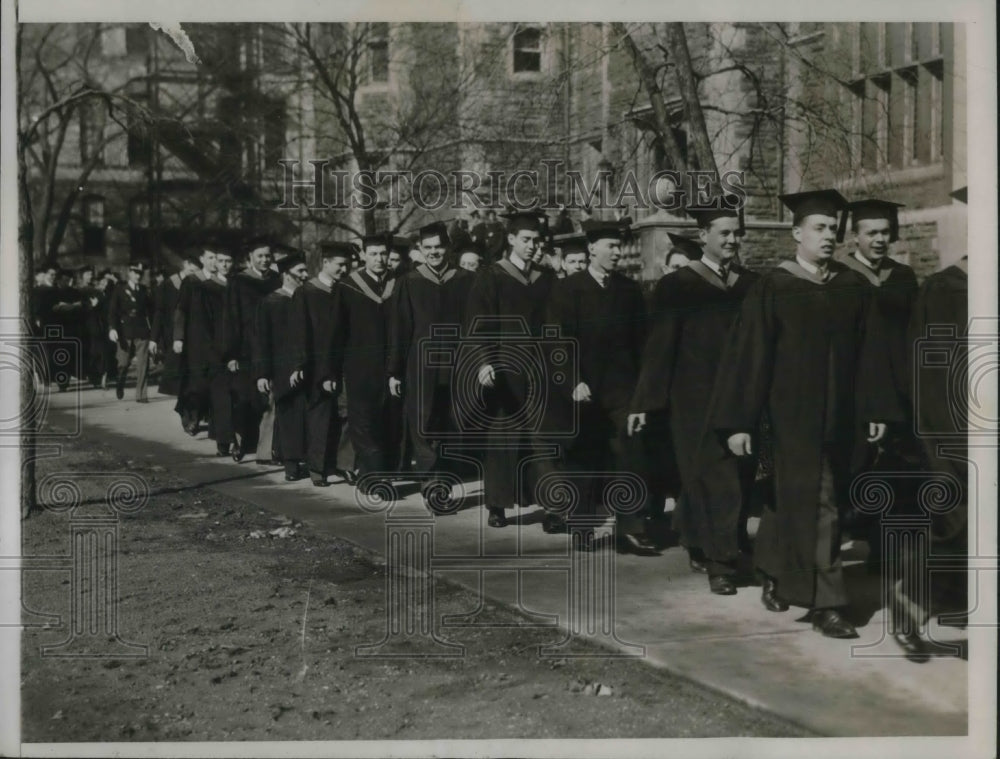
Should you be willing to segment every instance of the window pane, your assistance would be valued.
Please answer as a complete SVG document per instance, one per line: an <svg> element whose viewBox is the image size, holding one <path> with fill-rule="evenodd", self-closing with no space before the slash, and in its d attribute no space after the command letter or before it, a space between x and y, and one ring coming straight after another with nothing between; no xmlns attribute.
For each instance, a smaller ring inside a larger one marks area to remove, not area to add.
<svg viewBox="0 0 1000 759"><path fill-rule="evenodd" d="M892 168L902 168L905 164L905 158L904 129L906 121L906 114L905 81L897 75L888 95L889 103L888 117L889 121L887 153L889 163Z"/></svg>
<svg viewBox="0 0 1000 759"><path fill-rule="evenodd" d="M880 106L875 97L876 89L873 84L867 83L861 94L861 161L863 170L875 171L878 166L878 151L877 146L878 128L878 111Z"/></svg>
<svg viewBox="0 0 1000 759"><path fill-rule="evenodd" d="M513 64L515 72L537 72L541 70L541 31L535 28L521 29L514 36L514 60Z"/></svg>
<svg viewBox="0 0 1000 759"><path fill-rule="evenodd" d="M125 36L126 53L134 55L144 55L147 51L147 26L142 24L131 24L126 27Z"/></svg>
<svg viewBox="0 0 1000 759"><path fill-rule="evenodd" d="M516 50L514 54L514 72L536 72L540 71L541 65L541 58L540 53Z"/></svg>
<svg viewBox="0 0 1000 759"><path fill-rule="evenodd" d="M925 67L921 66L918 71L918 76L914 94L916 102L915 115L914 144L914 157L916 161L924 165L931 161L932 129L932 108L931 75Z"/></svg>
<svg viewBox="0 0 1000 759"><path fill-rule="evenodd" d="M371 80L377 82L384 82L388 81L389 67L388 43L373 43L369 46L369 50L371 65Z"/></svg>

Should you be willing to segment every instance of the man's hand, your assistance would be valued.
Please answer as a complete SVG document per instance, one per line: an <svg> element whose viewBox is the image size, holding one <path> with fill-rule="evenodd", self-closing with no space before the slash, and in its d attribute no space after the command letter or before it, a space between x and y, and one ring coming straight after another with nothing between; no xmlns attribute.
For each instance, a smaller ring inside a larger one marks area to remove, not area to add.
<svg viewBox="0 0 1000 759"><path fill-rule="evenodd" d="M234 359L235 360L230 360L227 364L227 369L231 372L236 372L239 367L238 361Z"/></svg>
<svg viewBox="0 0 1000 759"><path fill-rule="evenodd" d="M321 386L324 391L331 394L335 392L336 388L336 382L329 380L323 381Z"/></svg>
<svg viewBox="0 0 1000 759"><path fill-rule="evenodd" d="M110 329L108 335L110 341L117 343L118 341L118 332L114 329Z"/></svg>
<svg viewBox="0 0 1000 759"><path fill-rule="evenodd" d="M257 381L257 388L259 392L264 393L270 393L271 389L270 381L266 378L259 378Z"/></svg>
<svg viewBox="0 0 1000 759"><path fill-rule="evenodd" d="M173 343L173 351L175 354L179 354L183 352L183 340L175 340Z"/></svg>
<svg viewBox="0 0 1000 759"><path fill-rule="evenodd" d="M572 398L575 402L588 402L592 400L590 388L585 382L581 382L573 389Z"/></svg>
<svg viewBox="0 0 1000 759"><path fill-rule="evenodd" d="M495 383L495 375L493 367L487 363L479 369L478 376L478 380L481 385L487 387L493 387Z"/></svg>
<svg viewBox="0 0 1000 759"><path fill-rule="evenodd" d="M153 341L149 341L148 345L148 349L151 355L155 356L158 350L157 342Z"/></svg>
<svg viewBox="0 0 1000 759"><path fill-rule="evenodd" d="M867 441L871 443L876 443L883 439L887 431L887 426L885 423L869 422L868 428L869 430Z"/></svg>
<svg viewBox="0 0 1000 759"><path fill-rule="evenodd" d="M291 386L295 387L302 382L304 375L303 370L295 370L290 376L289 381Z"/></svg>
<svg viewBox="0 0 1000 759"><path fill-rule="evenodd" d="M627 420L627 433L630 438L635 433L640 432L644 427L646 423L646 416L645 412L629 414Z"/></svg>
<svg viewBox="0 0 1000 759"><path fill-rule="evenodd" d="M751 436L747 433L737 433L730 436L727 440L727 444L732 453L737 456L744 456L752 453L751 442Z"/></svg>
<svg viewBox="0 0 1000 759"><path fill-rule="evenodd" d="M402 395L402 382L400 379L393 377L389 377L388 384L390 393L393 397L400 398Z"/></svg>

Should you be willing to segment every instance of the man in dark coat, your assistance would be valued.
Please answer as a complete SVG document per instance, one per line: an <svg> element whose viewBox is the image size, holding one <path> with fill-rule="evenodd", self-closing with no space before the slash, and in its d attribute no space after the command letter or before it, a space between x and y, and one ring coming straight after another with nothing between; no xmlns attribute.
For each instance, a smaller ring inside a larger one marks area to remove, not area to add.
<svg viewBox="0 0 1000 759"><path fill-rule="evenodd" d="M720 360L741 303L756 275L736 263L744 228L738 202L727 201L714 208L690 209L698 224L702 248L687 266L660 279L652 297L651 329L643 355L642 367L632 400L629 433L644 428L647 412L669 412L670 433L681 478L681 490L672 521L695 566L703 564L708 574L710 591L720 595L736 594L735 582L740 535L745 531L748 497L755 470L753 457L745 457L737 463L713 434L705 439L711 389L719 372L727 370Z"/></svg>
<svg viewBox="0 0 1000 759"><path fill-rule="evenodd" d="M392 237L382 234L363 236L362 241L362 268L345 275L336 289L338 301L334 331L338 346L335 354L342 363L335 371L335 376L343 376L347 398L346 404L350 436L356 456L357 474L360 479L363 475L398 469L401 430L397 413L394 424L392 399L384 378L386 370L392 300L397 282L388 272L388 256ZM375 483L364 479L358 485L367 488Z"/></svg>
<svg viewBox="0 0 1000 759"><path fill-rule="evenodd" d="M256 369L258 390L273 397L275 410L274 437L277 443L276 448L284 465L286 482L301 479L307 474L302 471L305 460L306 399L303 386L292 387L291 378L296 368L294 355L289 346L289 337L293 328L291 316L292 299L296 290L309 279L304 256L298 252L292 252L277 263L283 286L262 299L258 311L258 324L255 334L253 364Z"/></svg>
<svg viewBox="0 0 1000 759"><path fill-rule="evenodd" d="M505 246L506 234L503 224L498 221L495 210L489 209L486 213L486 220L476 224L471 232L472 242L482 257L484 264L490 264L502 258Z"/></svg>
<svg viewBox="0 0 1000 759"><path fill-rule="evenodd" d="M338 449L343 429L338 403L342 389L342 379L337 373L341 360L336 353L340 348L335 333L339 281L348 270L355 247L348 243L331 242L321 245L321 271L296 290L292 298L288 342L294 368L289 381L292 387L302 386L306 400L306 460L313 486L328 487L327 476L335 472L351 483L353 479L344 462L338 462Z"/></svg>
<svg viewBox="0 0 1000 759"><path fill-rule="evenodd" d="M874 318L879 319L888 340L888 358L892 373L882 381L892 382L900 408L906 413L903 423L891 426L880 445L869 447L870 460L860 456L856 462L857 469L895 471L919 467L909 408L907 327L918 286L915 274L911 268L889 258L890 245L898 240L898 210L902 205L876 198L850 202L841 220L837 242L843 242L849 221L853 236L853 249L837 256L836 260L861 275L870 291ZM874 569L881 564L881 517L866 517L850 507L842 515L845 531L866 539L869 545L868 565ZM864 435L859 426L858 447L863 449ZM897 479L893 484L902 485L905 480ZM910 496L899 493L906 500L912 500Z"/></svg>
<svg viewBox="0 0 1000 759"><path fill-rule="evenodd" d="M628 472L642 476L644 465L637 441L628 438L626 427L645 338L645 308L639 284L615 270L621 254L622 227L616 222L592 220L585 224L590 263L588 269L559 280L553 288L548 321L561 326L563 338L575 340L578 346L579 372L569 383L571 399L579 408L579 432L567 449L567 461L578 472ZM644 514L616 514L619 549L646 555L657 553L645 532ZM577 514L596 514L611 505L603 502L602 493L606 485L604 476L590 477ZM560 526L550 511L542 527L548 531L558 530Z"/></svg>
<svg viewBox="0 0 1000 759"><path fill-rule="evenodd" d="M77 288L80 294L82 307L80 316L81 322L81 355L82 375L96 388L101 386L101 379L103 372L101 354L106 337L106 329L101 328L104 322L101 312L102 294L97 288L94 281L95 275L94 267L86 264L78 271Z"/></svg>
<svg viewBox="0 0 1000 759"><path fill-rule="evenodd" d="M964 257L927 278L916 296L908 329L910 384L915 427L923 446L928 473L954 495L949 507L917 512L930 521L930 545L924 550L937 557L948 556L965 571L931 572L929 584L925 563L904 555L900 559L901 576L895 579L890 607L893 618L893 637L910 659L923 660L929 655L927 642L919 635L933 611L950 613L939 618L941 624L966 626L969 608L967 576L969 500L968 485L968 448L969 426L969 388L966 372L954 372L954 367L974 365L968 315L968 256ZM963 188L951 196L964 204L968 192Z"/></svg>
<svg viewBox="0 0 1000 759"><path fill-rule="evenodd" d="M528 407L529 396L546 392L543 387L533 386L533 378L548 382L546 367L540 364L532 371L524 366L524 345L541 337L548 300L555 278L553 273L533 263L540 239L541 223L539 210L507 212L507 241L510 251L506 257L482 270L473 282L466 310L466 339L477 344L477 397L461 398L456 412L480 408L479 428L471 421L470 430L486 442L484 457L484 483L485 503L489 513L488 524L493 527L507 526L505 510L518 504L525 508L532 503L532 484L520 476L519 462L531 454L537 419L525 418L523 428L509 423ZM543 361L542 352L535 357Z"/></svg>
<svg viewBox="0 0 1000 759"><path fill-rule="evenodd" d="M234 261L232 251L218 245L213 252L215 273L200 282L194 282L191 298L190 325L187 332L193 336L185 345L190 375L191 388L201 393L207 392L211 419L211 428L215 438L217 457L231 455L234 442L233 417L233 374L227 366L223 356L227 342L225 311L228 285Z"/></svg>
<svg viewBox="0 0 1000 759"><path fill-rule="evenodd" d="M257 447L260 421L265 409L265 401L257 389L255 373L252 364L252 348L256 326L256 309L263 297L280 287L281 283L278 273L272 269L272 241L266 237L257 237L249 241L244 248L247 264L245 269L230 278L227 285L224 332L226 341L223 357L229 370L233 375L234 406L233 411L233 428L238 441L232 453L234 460L240 461Z"/></svg>
<svg viewBox="0 0 1000 759"><path fill-rule="evenodd" d="M438 221L420 228L420 248L424 261L397 281L387 374L390 392L394 397L403 398L408 430L413 444L417 475L423 480L422 489L429 509L437 498L426 498L440 482L433 474L441 468L455 468L437 456L442 434L447 435L456 429L451 400L451 375L440 366L428 365L426 358L434 354L438 346L443 352L455 349L473 276L467 271L450 266L446 258L449 242L445 225ZM447 334L440 334L440 328L446 328Z"/></svg>
<svg viewBox="0 0 1000 759"><path fill-rule="evenodd" d="M178 303L183 280L202 267L196 256L192 255L185 258L180 270L165 278L157 288L155 294L155 310L152 327L152 340L162 347L163 363L158 390L161 394L177 396L180 390L180 355L172 351L173 335L173 317Z"/></svg>
<svg viewBox="0 0 1000 759"><path fill-rule="evenodd" d="M109 340L118 345L117 356L118 377L116 383L116 397L122 400L129 366L134 356L137 368L136 402L148 403L147 386L147 376L150 352L154 354L159 346L150 339L153 314L152 296L147 288L139 284L144 268L140 262L129 265L127 281L118 285L112 295L109 304Z"/></svg>
<svg viewBox="0 0 1000 759"><path fill-rule="evenodd" d="M200 420L206 416L210 407L210 388L205 357L209 351L206 343L213 341L216 337L202 325L195 326L193 319L194 309L202 304L196 304L196 298L202 298L202 283L215 277L217 269L217 258L214 250L206 246L201 252L191 273L182 279L170 324L171 342L171 352L177 357L179 379L175 411L180 415L183 429L191 436L197 434Z"/></svg>
<svg viewBox="0 0 1000 759"><path fill-rule="evenodd" d="M869 297L860 275L833 261L838 215L847 203L834 189L781 196L792 211L796 258L761 276L745 296L735 333L720 364L726 369L718 378L710 423L736 456L751 455L759 440L752 440L765 407L769 413L774 449L775 502L764 509L754 549L756 567L764 576L762 602L771 611L785 611L790 603L809 608L813 629L829 637L856 637L856 630L840 611L848 604L840 556L839 504L848 496L856 435L855 424L867 422L869 444L884 437L887 422L898 420L900 413L886 378L887 339L874 324L867 324Z"/></svg>

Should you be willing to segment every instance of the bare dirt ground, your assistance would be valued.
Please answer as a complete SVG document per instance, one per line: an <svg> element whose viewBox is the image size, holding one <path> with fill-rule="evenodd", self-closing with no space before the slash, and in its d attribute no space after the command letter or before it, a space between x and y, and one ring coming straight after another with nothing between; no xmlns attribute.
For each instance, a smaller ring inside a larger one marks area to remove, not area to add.
<svg viewBox="0 0 1000 759"><path fill-rule="evenodd" d="M102 501L109 481L88 472L132 472L147 479L152 496L144 509L120 522L119 632L126 641L148 645L148 657L136 660L42 658L39 646L64 641L68 628L26 628L22 638L22 741L27 742L75 741L282 740L484 738L639 738L808 735L804 730L636 660L590 658L553 660L538 658L538 647L562 638L556 630L507 628L449 630L448 639L466 646L464 659L364 659L355 657L355 647L380 641L385 627L385 579L381 558L309 527L172 476L152 458L135 459L91 436L67 443L62 456L39 462L39 480L52 471L71 472L85 500ZM28 571L22 584L28 608L69 618L69 571ZM67 554L69 547L69 516L46 510L23 523L24 556ZM436 585L438 608L445 613L473 610L477 600L467 591L442 581ZM489 610L498 623L518 624L515 612L495 607ZM267 534L284 527L285 538Z"/></svg>

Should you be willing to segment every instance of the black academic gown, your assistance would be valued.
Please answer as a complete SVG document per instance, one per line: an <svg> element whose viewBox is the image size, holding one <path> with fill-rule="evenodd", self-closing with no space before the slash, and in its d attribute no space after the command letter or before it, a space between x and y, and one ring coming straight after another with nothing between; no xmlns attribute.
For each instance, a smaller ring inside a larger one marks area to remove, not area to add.
<svg viewBox="0 0 1000 759"><path fill-rule="evenodd" d="M578 383L585 382L590 389L591 401L575 404L579 414L578 432L567 450L568 465L580 472L626 471L642 477L642 466L637 466L636 440L626 437L627 417L638 374L645 336L645 305L639 284L615 271L608 275L606 287L602 288L589 271L585 270L558 281L552 291L548 321L560 326L564 338L575 340L578 348L579 373L560 389L567 400ZM592 477L579 514L596 511L601 505L604 478Z"/></svg>
<svg viewBox="0 0 1000 759"><path fill-rule="evenodd" d="M968 335L968 276L965 263L961 262L932 275L923 283L915 300L908 330L910 351L909 365L916 373L910 385L916 426L924 451L929 471L943 475L959 489L958 505L931 515L932 535L936 543L951 544L949 551L965 551L968 516L968 384L970 376L954 369L969 364L970 346Z"/></svg>
<svg viewBox="0 0 1000 759"><path fill-rule="evenodd" d="M722 444L734 432L754 433L765 409L769 415L773 443L775 503L764 509L755 547L756 567L777 581L780 595L791 603L812 608L816 603L817 547L820 543L820 491L825 459L832 474L832 497L839 503L848 498L852 457L856 455L857 425L873 421L897 421L901 413L888 377L888 338L868 316L868 288L859 275L834 261L829 264L831 277L821 284L791 261L762 275L745 296L735 331L720 365L725 367L716 384L710 421ZM835 554L839 543L834 533L830 543Z"/></svg>
<svg viewBox="0 0 1000 759"><path fill-rule="evenodd" d="M335 333L340 345L337 354L342 360L342 366L338 372L344 379L347 395L347 414L350 426L349 430L356 456L356 463L359 475L394 470L398 465L401 427L393 423L393 405L385 378L388 355L391 310L397 280L388 276L378 281L363 270L353 272L345 277L336 289L338 300Z"/></svg>
<svg viewBox="0 0 1000 759"><path fill-rule="evenodd" d="M413 444L417 472L423 474L434 471L438 465L436 443L444 435L455 430L450 393L452 368L425 360L443 352L453 350L457 345L473 275L463 269L447 268L440 277L425 264L420 264L412 271L397 279L387 375L403 381L404 408L409 434Z"/></svg>
<svg viewBox="0 0 1000 759"><path fill-rule="evenodd" d="M185 386L183 390L186 398L198 398L201 404L207 403L211 411L212 427L218 449L227 452L233 440L232 398L232 375L226 367L223 358L226 343L225 320L226 283L213 277L202 280L190 279L189 307L185 330L184 356L186 369L184 376Z"/></svg>
<svg viewBox="0 0 1000 759"><path fill-rule="evenodd" d="M725 281L699 260L686 267L664 277L657 283L652 300L651 326L643 354L642 366L631 404L632 412L669 412L670 434L683 488L673 516L673 527L680 533L684 546L700 549L710 559L722 562L737 558L739 523L754 472L754 460L736 462L715 434L708 434L706 422L716 375L729 370L720 362L743 299L758 275L739 266L732 266Z"/></svg>
<svg viewBox="0 0 1000 759"><path fill-rule="evenodd" d="M208 379L205 357L209 350L214 350L219 346L207 344L216 340L216 335L221 335L221 324L211 332L205 330L215 321L208 322L200 300L204 297L201 285L206 279L206 275L200 270L181 281L176 303L172 315L169 342L160 348L173 353L173 343L180 340L183 344L182 352L178 356L179 386L175 410L184 417L188 414L204 415L208 407ZM212 311L212 319L221 319L221 309ZM195 311L199 312L198 321L195 320Z"/></svg>
<svg viewBox="0 0 1000 759"><path fill-rule="evenodd" d="M223 359L227 362L236 359L238 367L232 379L234 398L233 422L235 432L239 433L243 452L256 450L261 415L266 407L265 397L256 389L256 370L252 364L252 349L256 324L256 310L263 297L280 287L281 279L276 271L268 269L262 275L249 268L230 277L226 291L225 322L224 330L226 342Z"/></svg>
<svg viewBox="0 0 1000 759"><path fill-rule="evenodd" d="M257 326L254 337L253 363L259 379L269 379L275 406L275 440L279 441L275 447L280 453L280 459L286 463L305 460L305 418L306 406L304 389L301 385L293 388L290 383L291 374L296 370L296 356L290 346L290 337L292 333L292 309L293 293L281 288L263 298L257 311Z"/></svg>
<svg viewBox="0 0 1000 759"><path fill-rule="evenodd" d="M485 503L489 508L511 508L517 503L525 507L533 502L533 487L518 464L533 451L532 440L544 429L546 408L545 397L551 387L548 345L539 343L550 294L555 278L551 271L533 268L526 274L507 258L479 272L471 286L466 311L466 352L463 357L472 372L471 382L462 382L455 388L462 394L455 409L470 436L485 443L483 456ZM487 363L494 368L495 380L493 388L481 387L475 377L479 367ZM533 398L543 402L532 407ZM538 413L524 415L534 408Z"/></svg>
<svg viewBox="0 0 1000 759"><path fill-rule="evenodd" d="M342 391L342 379L336 371L342 360L334 353L340 348L335 338L335 326L337 319L337 282L331 288L316 276L297 289L292 297L288 342L295 369L304 372L303 387L306 403L306 460L311 472L324 478L337 467L337 451L343 424L338 411L338 397ZM327 380L336 383L333 394L324 390L323 385Z"/></svg>
<svg viewBox="0 0 1000 759"><path fill-rule="evenodd" d="M163 363L158 390L162 394L178 396L180 389L180 355L173 352L172 345L174 312L178 304L182 282L181 276L175 273L163 281L157 289L155 299L155 307L151 338L157 344L159 355L163 358Z"/></svg>

